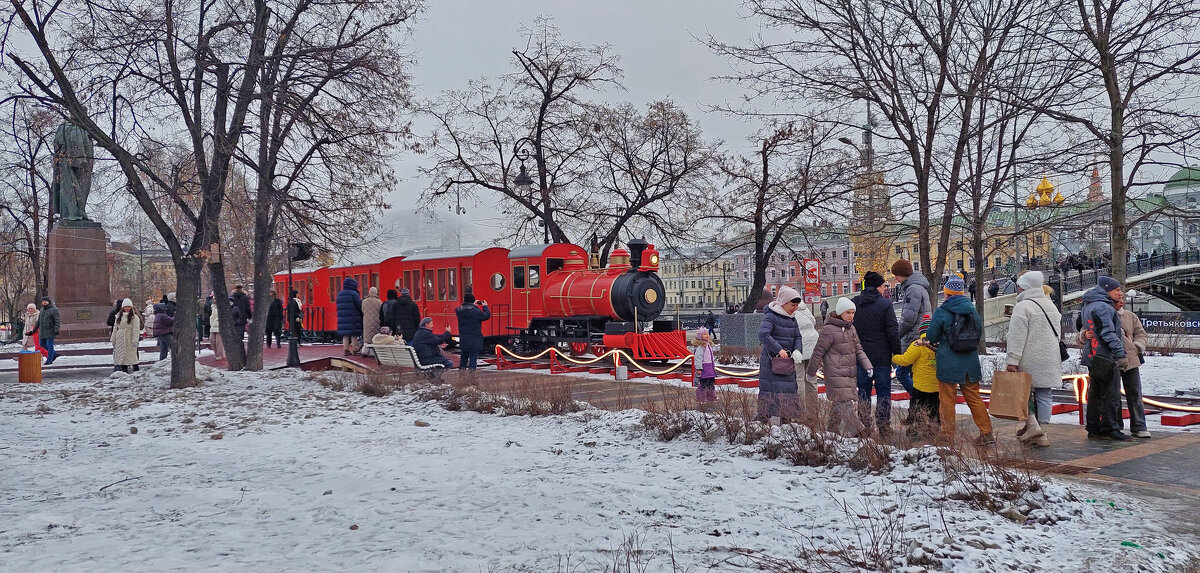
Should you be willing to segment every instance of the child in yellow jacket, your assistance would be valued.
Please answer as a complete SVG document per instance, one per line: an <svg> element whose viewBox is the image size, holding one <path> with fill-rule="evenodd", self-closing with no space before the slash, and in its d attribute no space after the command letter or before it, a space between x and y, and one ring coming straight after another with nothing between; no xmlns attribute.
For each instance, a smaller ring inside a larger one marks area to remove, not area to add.
<svg viewBox="0 0 1200 573"><path fill-rule="evenodd" d="M930 422L935 426L940 424L939 405L939 383L936 372L935 350L925 339L925 333L931 321L931 316L926 313L918 324L920 338L913 342L904 353L892 357L893 364L901 366L911 366L912 370L914 390L910 400L908 417L905 423L910 426L906 433L911 437L916 438L922 433L919 426L924 422Z"/></svg>

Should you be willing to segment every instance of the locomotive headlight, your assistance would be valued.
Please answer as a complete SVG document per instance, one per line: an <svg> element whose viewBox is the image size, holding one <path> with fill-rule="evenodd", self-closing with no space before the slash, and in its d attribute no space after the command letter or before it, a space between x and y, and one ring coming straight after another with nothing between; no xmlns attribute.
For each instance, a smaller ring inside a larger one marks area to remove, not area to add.
<svg viewBox="0 0 1200 573"><path fill-rule="evenodd" d="M645 290L644 296L645 302L649 304L652 304L657 301L658 296L656 291L652 289Z"/></svg>
<svg viewBox="0 0 1200 573"><path fill-rule="evenodd" d="M650 256L650 264L653 265L658 265L659 261L659 256L656 254L654 254Z"/></svg>

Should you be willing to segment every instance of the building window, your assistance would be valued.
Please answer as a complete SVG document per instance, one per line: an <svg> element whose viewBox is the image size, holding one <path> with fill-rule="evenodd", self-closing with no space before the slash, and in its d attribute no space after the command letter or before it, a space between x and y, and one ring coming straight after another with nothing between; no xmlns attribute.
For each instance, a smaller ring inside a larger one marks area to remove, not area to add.
<svg viewBox="0 0 1200 573"><path fill-rule="evenodd" d="M843 282L845 283L842 283L842 288L843 294L849 294L851 291L850 283L847 282Z"/></svg>
<svg viewBox="0 0 1200 573"><path fill-rule="evenodd" d="M1002 266L1002 258L1000 257L995 257L993 264L995 268L998 268Z"/></svg>
<svg viewBox="0 0 1200 573"><path fill-rule="evenodd" d="M998 248L997 249L1001 248L1002 244L1002 240L1000 239L995 239L994 242L994 248Z"/></svg>
<svg viewBox="0 0 1200 573"><path fill-rule="evenodd" d="M822 296L828 296L829 294L828 285L826 284L822 284Z"/></svg>
<svg viewBox="0 0 1200 573"><path fill-rule="evenodd" d="M900 257L903 253L903 247L901 246L896 246L895 249L895 254Z"/></svg>
<svg viewBox="0 0 1200 573"><path fill-rule="evenodd" d="M848 251L844 249L840 252L842 253L842 258L848 258Z"/></svg>
<svg viewBox="0 0 1200 573"><path fill-rule="evenodd" d="M969 268L972 270L976 269L975 268L975 261L972 257L970 260L969 258Z"/></svg>
<svg viewBox="0 0 1200 573"><path fill-rule="evenodd" d="M1035 238L1035 245L1040 246L1042 246L1044 242L1044 239L1042 235L1037 235Z"/></svg>
<svg viewBox="0 0 1200 573"><path fill-rule="evenodd" d="M849 270L848 266L844 265L841 268L841 274L843 275L847 275Z"/></svg>
<svg viewBox="0 0 1200 573"><path fill-rule="evenodd" d="M919 271L921 270L920 263L918 260L917 262L913 262L914 271Z"/></svg>
<svg viewBox="0 0 1200 573"><path fill-rule="evenodd" d="M963 261L964 260L960 259L956 261L956 268L959 272L964 270L964 266Z"/></svg>

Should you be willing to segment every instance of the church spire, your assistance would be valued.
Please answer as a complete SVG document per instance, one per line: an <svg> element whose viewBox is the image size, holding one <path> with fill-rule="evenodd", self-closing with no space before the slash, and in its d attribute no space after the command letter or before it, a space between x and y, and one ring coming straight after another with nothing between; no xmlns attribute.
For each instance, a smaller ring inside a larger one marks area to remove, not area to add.
<svg viewBox="0 0 1200 573"><path fill-rule="evenodd" d="M1094 166L1091 174L1088 195L1088 202L1093 203L1100 203L1105 200L1098 167Z"/></svg>

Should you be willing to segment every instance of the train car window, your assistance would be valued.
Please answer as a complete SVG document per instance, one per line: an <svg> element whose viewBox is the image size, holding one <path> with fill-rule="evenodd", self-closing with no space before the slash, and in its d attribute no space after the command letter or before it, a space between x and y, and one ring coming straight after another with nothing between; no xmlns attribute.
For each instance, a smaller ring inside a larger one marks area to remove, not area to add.
<svg viewBox="0 0 1200 573"><path fill-rule="evenodd" d="M336 302L336 296L340 289L339 290L340 277L333 276L335 277L330 277L329 291L330 302L332 303Z"/></svg>
<svg viewBox="0 0 1200 573"><path fill-rule="evenodd" d="M447 284L448 300L453 301L458 300L457 269L452 268L447 270L447 276L448 282Z"/></svg>
<svg viewBox="0 0 1200 573"><path fill-rule="evenodd" d="M529 265L528 278L529 288L538 288L540 285L540 265Z"/></svg>
<svg viewBox="0 0 1200 573"><path fill-rule="evenodd" d="M472 267L464 267L462 270L462 282L461 280L464 295L468 293L473 293L472 271Z"/></svg>
<svg viewBox="0 0 1200 573"><path fill-rule="evenodd" d="M371 286L378 289L380 285L380 275L377 273L371 273Z"/></svg>
<svg viewBox="0 0 1200 573"><path fill-rule="evenodd" d="M525 288L525 266L514 266L512 269L513 275L512 284L514 289L521 289Z"/></svg>
<svg viewBox="0 0 1200 573"><path fill-rule="evenodd" d="M551 273L562 269L563 265L563 259L559 258L548 258L546 261L546 272Z"/></svg>
<svg viewBox="0 0 1200 573"><path fill-rule="evenodd" d="M421 271L417 270L413 270L411 276L412 284L410 288L410 294L414 300L421 300Z"/></svg>
<svg viewBox="0 0 1200 573"><path fill-rule="evenodd" d="M403 282L402 289L409 289L411 294L412 286L413 282L412 275L413 271L404 271L403 276Z"/></svg>
<svg viewBox="0 0 1200 573"><path fill-rule="evenodd" d="M434 300L435 292L435 273L431 270L425 270L424 296L427 301Z"/></svg>
<svg viewBox="0 0 1200 573"><path fill-rule="evenodd" d="M494 273L491 277L489 282L491 287L494 291L500 291L504 288L505 284L505 276L501 273Z"/></svg>
<svg viewBox="0 0 1200 573"><path fill-rule="evenodd" d="M447 269L438 269L437 274L438 301L446 301L448 293L448 282Z"/></svg>

